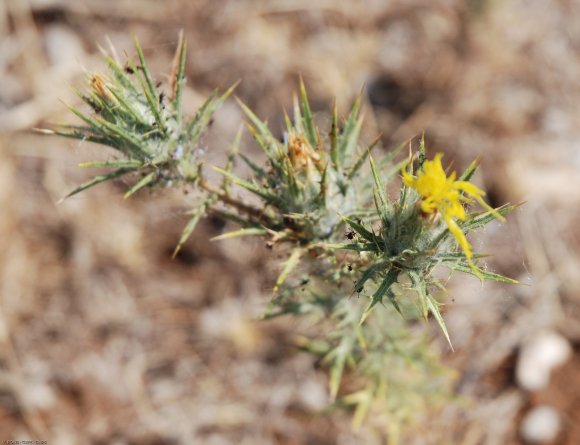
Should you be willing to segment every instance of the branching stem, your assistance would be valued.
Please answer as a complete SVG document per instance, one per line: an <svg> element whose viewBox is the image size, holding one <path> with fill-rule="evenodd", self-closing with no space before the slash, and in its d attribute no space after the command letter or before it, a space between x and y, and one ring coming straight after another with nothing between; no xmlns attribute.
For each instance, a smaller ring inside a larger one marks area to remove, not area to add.
<svg viewBox="0 0 580 445"><path fill-rule="evenodd" d="M231 196L222 189L218 188L202 177L198 182L199 187L211 194L216 195L220 201L253 218L259 221L271 223L270 218L267 217L262 210L256 208L240 201Z"/></svg>

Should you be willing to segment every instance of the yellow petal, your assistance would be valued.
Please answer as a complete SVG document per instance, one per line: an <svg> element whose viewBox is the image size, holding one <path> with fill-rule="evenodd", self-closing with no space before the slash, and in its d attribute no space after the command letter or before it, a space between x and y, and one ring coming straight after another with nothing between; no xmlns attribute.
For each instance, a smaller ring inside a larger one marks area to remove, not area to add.
<svg viewBox="0 0 580 445"><path fill-rule="evenodd" d="M469 182L465 181L457 181L454 183L454 187L467 193L472 196L484 196L485 192L473 184Z"/></svg>
<svg viewBox="0 0 580 445"><path fill-rule="evenodd" d="M461 248L464 252L468 260L471 260L472 256L473 256L471 247L465 235L457 223L448 215L444 215L444 220L453 236L455 237Z"/></svg>
<svg viewBox="0 0 580 445"><path fill-rule="evenodd" d="M484 277L476 266L473 261L473 254L469 243L466 238L464 233L454 220L448 216L445 216L444 219L450 231L456 239L464 252L469 265L473 272L483 283Z"/></svg>

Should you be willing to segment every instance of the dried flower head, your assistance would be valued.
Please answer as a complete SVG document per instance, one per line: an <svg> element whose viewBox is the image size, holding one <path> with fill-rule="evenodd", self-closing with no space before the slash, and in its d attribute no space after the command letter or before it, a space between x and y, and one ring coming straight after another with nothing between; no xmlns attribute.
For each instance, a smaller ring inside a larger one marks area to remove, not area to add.
<svg viewBox="0 0 580 445"><path fill-rule="evenodd" d="M312 148L304 135L291 133L288 139L288 154L293 168L296 173L302 174L312 181L316 180L320 181L320 170L322 170L321 162L319 154Z"/></svg>

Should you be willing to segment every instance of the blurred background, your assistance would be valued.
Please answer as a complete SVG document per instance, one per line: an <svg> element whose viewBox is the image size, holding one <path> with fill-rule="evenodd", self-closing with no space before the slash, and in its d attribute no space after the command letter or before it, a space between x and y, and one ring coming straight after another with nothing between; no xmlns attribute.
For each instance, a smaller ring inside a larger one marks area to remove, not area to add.
<svg viewBox="0 0 580 445"><path fill-rule="evenodd" d="M580 444L580 2L575 0L321 0L315 1L201 0L0 0L0 439L37 439L60 445L75 444L378 444L382 441L370 428L352 432L347 413L323 413L328 401L326 373L311 357L294 349L295 335L308 327L295 320L255 321L268 301L278 258L256 241L208 242L208 238L221 232L223 221L205 219L176 261L170 257L185 222L190 198L181 190L146 191L124 202L120 185L102 185L57 205L57 200L90 176L76 164L104 156L92 145L32 133L31 128L73 120L62 103L79 104L72 87L85 88L85 72L105 71L98 46L133 55L132 38L137 35L159 80L169 72L179 30L184 29L188 44L186 112L191 112L214 87L226 87L241 79L235 93L277 130L302 74L320 119L335 98L343 111L364 88L367 143L380 133L385 148L425 131L429 153L442 150L459 171L478 156L483 163L476 180L494 204L526 202L503 225L493 224L473 241L479 250L494 254L487 261L491 270L522 280L523 286L500 285L457 276L450 280L445 315L456 352L452 353L437 332L432 346L443 351L445 363L457 372L455 387L460 400L435 415L426 427L415 426L404 444ZM226 151L244 117L231 99L217 115L207 141L217 158ZM245 152L258 153L248 137Z"/></svg>

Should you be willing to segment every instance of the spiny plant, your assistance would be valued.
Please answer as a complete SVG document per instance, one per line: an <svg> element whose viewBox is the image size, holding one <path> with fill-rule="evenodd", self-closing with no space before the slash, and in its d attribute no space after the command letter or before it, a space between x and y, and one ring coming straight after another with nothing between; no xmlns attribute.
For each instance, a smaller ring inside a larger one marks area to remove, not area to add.
<svg viewBox="0 0 580 445"><path fill-rule="evenodd" d="M329 130L319 130L302 81L293 106L293 117L285 116L285 130L281 141L248 106L239 102L248 120L248 127L266 160L253 160L241 153L239 132L224 168L214 167L223 177L220 183L209 182L204 173L204 153L200 141L214 113L232 92L233 87L221 95L215 90L191 119L182 115L182 100L185 77L186 44L181 35L168 81L169 91L166 97L150 74L141 47L136 42L137 62L129 58L125 64L105 53L111 75L90 74L88 91L78 93L91 112L70 108L84 125L64 125L43 132L90 141L112 148L117 155L112 159L81 164L110 170L73 190L67 197L125 174L135 177L125 196L129 196L146 187L171 186L186 182L201 191L175 249L176 255L203 216L215 215L234 222L239 228L215 238L224 239L239 236L257 236L287 252L264 318L286 315L307 316L318 321L319 332L299 342L303 348L321 357L322 363L329 368L329 393L337 407L354 407L354 425L360 425L365 418L380 419L394 442L400 426L414 417L422 404L451 394L437 355L412 320L432 316L451 343L440 309L437 291L444 287L432 272L440 266L487 280L512 283L516 281L488 271L480 265L482 254L474 253L466 235L496 219L501 221L515 207L509 204L494 210L483 201L484 192L469 182L478 167L473 162L459 178L444 171L440 154L427 161L424 137L416 153L396 161L403 145L383 153L377 161L370 155L378 140L368 146L361 146L361 96L357 98L343 122L334 106ZM238 157L250 168L251 177L243 180L233 169ZM232 193L233 185L253 197L254 205ZM387 184L398 180L402 178L397 196L387 194ZM483 207L483 211L469 210L475 200Z"/></svg>
<svg viewBox="0 0 580 445"><path fill-rule="evenodd" d="M477 165L473 162L457 181L455 172L447 176L441 164L442 154L437 154L434 160L426 160L424 137L419 145L417 171L414 177L412 158L402 170L403 184L397 200L388 199L382 177L371 157L370 163L375 185L374 189L377 226L373 221L367 227L363 222L343 218L356 234L356 242L343 243L326 247L354 250L359 253L367 253L368 266L355 284L356 291L361 292L369 280L380 283L377 289L373 292L369 303L361 318L362 323L378 303L382 303L385 297L402 316L399 300L408 297L408 293L397 292L397 283L414 292L418 298L421 314L426 320L429 313L433 315L451 346L450 339L436 299L429 289L436 288L443 289L441 282L433 276L432 271L439 266L447 267L451 272L456 271L474 275L482 280L490 280L508 283L518 283L514 280L482 269L474 263L484 255L474 254L465 234L486 225L494 219L505 221L503 215L514 209L514 205L506 205L496 210L488 206L481 197L485 192L468 182L476 171ZM471 204L474 198L485 208L485 212L466 212L464 204ZM458 244L462 251L456 250Z"/></svg>
<svg viewBox="0 0 580 445"><path fill-rule="evenodd" d="M125 198L144 188L183 182L196 183L199 179L200 155L204 153L199 141L213 114L231 92L233 88L220 95L215 90L191 119L185 119L182 113L182 100L185 77L186 45L184 40L180 39L169 78L169 94L165 94L154 81L140 46L136 41L137 62L130 57L124 66L114 57L103 54L110 70L109 76L94 72L88 76L89 90L76 92L93 113L88 114L69 106L71 110L85 125L62 125L43 132L96 143L113 148L121 158L83 163L82 167L104 168L111 171L103 175L98 175L70 192L67 198L100 183L132 173L135 180L126 192Z"/></svg>

